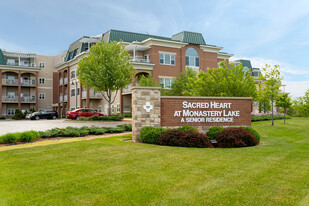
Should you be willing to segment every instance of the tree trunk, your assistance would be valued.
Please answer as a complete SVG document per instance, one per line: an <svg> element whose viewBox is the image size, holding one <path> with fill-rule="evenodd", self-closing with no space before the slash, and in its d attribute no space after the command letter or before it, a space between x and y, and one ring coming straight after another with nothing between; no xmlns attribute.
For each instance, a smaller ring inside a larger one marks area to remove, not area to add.
<svg viewBox="0 0 309 206"><path fill-rule="evenodd" d="M109 116L111 116L111 98L109 101Z"/></svg>
<svg viewBox="0 0 309 206"><path fill-rule="evenodd" d="M272 103L272 127L274 125L274 121L273 108L273 98L271 99Z"/></svg>

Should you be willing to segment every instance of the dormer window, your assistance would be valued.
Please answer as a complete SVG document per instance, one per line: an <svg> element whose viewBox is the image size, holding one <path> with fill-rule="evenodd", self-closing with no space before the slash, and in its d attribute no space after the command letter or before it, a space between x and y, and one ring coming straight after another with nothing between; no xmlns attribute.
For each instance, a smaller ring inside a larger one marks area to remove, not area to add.
<svg viewBox="0 0 309 206"><path fill-rule="evenodd" d="M185 58L186 62L186 66L191 67L199 67L199 55L195 48L189 48L186 52Z"/></svg>

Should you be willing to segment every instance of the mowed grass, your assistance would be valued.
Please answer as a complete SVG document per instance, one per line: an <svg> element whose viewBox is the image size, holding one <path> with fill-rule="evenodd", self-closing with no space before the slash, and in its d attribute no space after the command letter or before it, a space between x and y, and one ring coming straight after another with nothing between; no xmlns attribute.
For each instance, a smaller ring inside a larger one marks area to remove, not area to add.
<svg viewBox="0 0 309 206"><path fill-rule="evenodd" d="M253 128L260 132L262 144L254 147L226 149L206 149L169 147L125 142L121 140L130 136L126 136L106 138L21 149L17 149L0 152L0 205L294 205L309 206L309 119L303 118L293 118L284 125L282 120L275 121L275 126L271 126L271 121L253 123Z"/></svg>

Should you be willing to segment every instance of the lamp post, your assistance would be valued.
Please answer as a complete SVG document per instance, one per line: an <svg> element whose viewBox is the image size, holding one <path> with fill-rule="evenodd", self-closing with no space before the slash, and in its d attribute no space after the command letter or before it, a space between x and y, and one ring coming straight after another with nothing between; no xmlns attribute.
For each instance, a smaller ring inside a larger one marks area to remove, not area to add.
<svg viewBox="0 0 309 206"><path fill-rule="evenodd" d="M72 80L72 85L76 84L75 85L75 96L76 100L75 109L77 109L77 80L75 79Z"/></svg>

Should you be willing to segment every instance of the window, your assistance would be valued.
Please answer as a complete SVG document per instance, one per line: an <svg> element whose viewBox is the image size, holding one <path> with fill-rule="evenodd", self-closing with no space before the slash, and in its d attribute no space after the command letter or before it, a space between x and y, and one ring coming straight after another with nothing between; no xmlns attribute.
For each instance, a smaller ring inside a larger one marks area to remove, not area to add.
<svg viewBox="0 0 309 206"><path fill-rule="evenodd" d="M102 112L102 108L100 107L98 107L98 112Z"/></svg>
<svg viewBox="0 0 309 206"><path fill-rule="evenodd" d="M160 78L160 84L162 88L171 88L171 86L173 79L169 78Z"/></svg>
<svg viewBox="0 0 309 206"><path fill-rule="evenodd" d="M189 48L186 52L185 58L186 66L193 67L199 67L199 55L197 51L193 48Z"/></svg>
<svg viewBox="0 0 309 206"><path fill-rule="evenodd" d="M40 100L44 100L45 98L45 93L39 93L39 98Z"/></svg>
<svg viewBox="0 0 309 206"><path fill-rule="evenodd" d="M111 113L115 113L114 112L115 107L113 103L111 106Z"/></svg>
<svg viewBox="0 0 309 206"><path fill-rule="evenodd" d="M118 102L117 107L117 113L120 113L120 104Z"/></svg>
<svg viewBox="0 0 309 206"><path fill-rule="evenodd" d="M8 97L7 95L8 99L15 99L15 92L9 92L7 93Z"/></svg>
<svg viewBox="0 0 309 206"><path fill-rule="evenodd" d="M15 109L7 109L7 114L8 116L12 116L15 115Z"/></svg>
<svg viewBox="0 0 309 206"><path fill-rule="evenodd" d="M78 49L75 49L73 52L72 60L73 59L73 57L74 59L77 54Z"/></svg>
<svg viewBox="0 0 309 206"><path fill-rule="evenodd" d="M74 70L72 71L71 72L71 79L75 77L76 75L75 76L76 71Z"/></svg>
<svg viewBox="0 0 309 206"><path fill-rule="evenodd" d="M73 52L71 52L68 54L67 61L68 61L72 59Z"/></svg>
<svg viewBox="0 0 309 206"><path fill-rule="evenodd" d="M243 66L244 73L247 73L245 72L249 71L249 69L246 65L244 68Z"/></svg>
<svg viewBox="0 0 309 206"><path fill-rule="evenodd" d="M39 78L39 84L45 84L45 79L43 78Z"/></svg>
<svg viewBox="0 0 309 206"><path fill-rule="evenodd" d="M76 95L79 96L80 94L80 88L77 88L76 94L77 93Z"/></svg>
<svg viewBox="0 0 309 206"><path fill-rule="evenodd" d="M29 61L24 61L23 64L25 66L29 66Z"/></svg>
<svg viewBox="0 0 309 206"><path fill-rule="evenodd" d="M169 54L162 54L161 52L160 57L160 64L169 65L175 65L175 55Z"/></svg>
<svg viewBox="0 0 309 206"><path fill-rule="evenodd" d="M40 62L39 65L40 68L45 68L45 62Z"/></svg>
<svg viewBox="0 0 309 206"><path fill-rule="evenodd" d="M7 62L8 65L15 65L15 60L13 59L8 59Z"/></svg>
<svg viewBox="0 0 309 206"><path fill-rule="evenodd" d="M75 96L75 89L71 89L71 97Z"/></svg>

